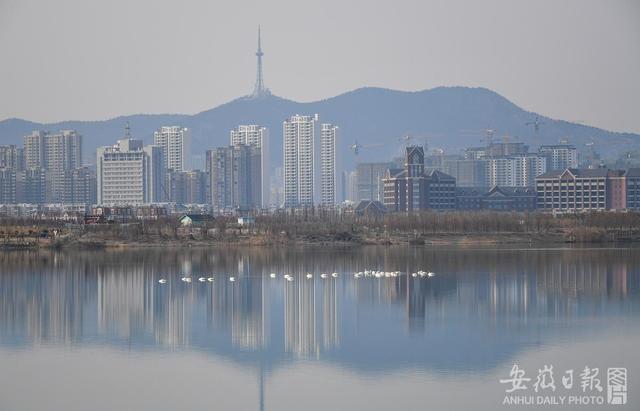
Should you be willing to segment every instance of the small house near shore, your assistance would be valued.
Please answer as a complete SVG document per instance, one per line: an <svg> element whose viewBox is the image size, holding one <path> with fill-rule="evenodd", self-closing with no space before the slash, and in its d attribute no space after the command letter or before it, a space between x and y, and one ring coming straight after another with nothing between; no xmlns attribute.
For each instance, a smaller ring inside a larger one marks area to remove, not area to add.
<svg viewBox="0 0 640 411"><path fill-rule="evenodd" d="M208 222L214 221L214 217L210 215L206 214L186 214L181 216L178 220L183 227L195 227L204 226Z"/></svg>

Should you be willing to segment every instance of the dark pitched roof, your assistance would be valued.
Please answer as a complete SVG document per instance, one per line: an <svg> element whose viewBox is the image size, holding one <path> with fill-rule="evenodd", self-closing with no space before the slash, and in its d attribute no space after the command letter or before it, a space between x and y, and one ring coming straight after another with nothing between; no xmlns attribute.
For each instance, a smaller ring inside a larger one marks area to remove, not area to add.
<svg viewBox="0 0 640 411"><path fill-rule="evenodd" d="M369 210L373 210L377 212L386 213L387 211L386 207L379 201L373 200L361 200L356 207L355 210L358 213L363 213Z"/></svg>
<svg viewBox="0 0 640 411"><path fill-rule="evenodd" d="M455 178L454 177L442 172L438 170L432 170L426 174L428 177L433 178L437 180L455 180Z"/></svg>
<svg viewBox="0 0 640 411"><path fill-rule="evenodd" d="M530 187L521 187L499 186L493 186L486 195L490 195L494 193L499 192L507 196L527 196L536 195L536 191Z"/></svg>
<svg viewBox="0 0 640 411"><path fill-rule="evenodd" d="M489 188L485 187L456 187L456 196L478 196L483 195L489 191Z"/></svg>

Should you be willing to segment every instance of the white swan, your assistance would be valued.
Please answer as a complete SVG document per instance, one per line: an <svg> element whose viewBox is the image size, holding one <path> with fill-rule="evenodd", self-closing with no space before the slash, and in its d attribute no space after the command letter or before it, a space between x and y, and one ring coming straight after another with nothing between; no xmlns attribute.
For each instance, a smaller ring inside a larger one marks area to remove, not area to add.
<svg viewBox="0 0 640 411"><path fill-rule="evenodd" d="M293 277L289 276L285 278L287 279L286 280L290 282L294 280Z"/></svg>
<svg viewBox="0 0 640 411"><path fill-rule="evenodd" d="M198 278L198 281L201 282L205 282L206 280L206 278L205 277L202 277Z"/></svg>
<svg viewBox="0 0 640 411"><path fill-rule="evenodd" d="M314 276L310 273L307 273L306 276L307 279L312 279L313 277Z"/></svg>
<svg viewBox="0 0 640 411"><path fill-rule="evenodd" d="M214 280L214 278L212 277L208 277L207 280L209 282L213 282Z"/></svg>
<svg viewBox="0 0 640 411"><path fill-rule="evenodd" d="M435 275L436 274L432 272L428 272L427 275L429 277L434 277Z"/></svg>
<svg viewBox="0 0 640 411"><path fill-rule="evenodd" d="M234 278L233 276L229 278L230 283L231 282L235 282L236 281L235 276Z"/></svg>
<svg viewBox="0 0 640 411"><path fill-rule="evenodd" d="M270 278L276 278L276 273L271 273L270 276Z"/></svg>
<svg viewBox="0 0 640 411"><path fill-rule="evenodd" d="M191 283L192 279L189 277L183 277L182 276L181 281L188 283Z"/></svg>
<svg viewBox="0 0 640 411"><path fill-rule="evenodd" d="M411 274L411 276L415 278L416 276L417 278L418 274L414 272L414 273Z"/></svg>
<svg viewBox="0 0 640 411"><path fill-rule="evenodd" d="M359 272L358 272L354 274L354 275L355 278L359 278L363 275Z"/></svg>
<svg viewBox="0 0 640 411"><path fill-rule="evenodd" d="M328 278L329 275L327 273L323 273L319 276L323 279L324 279Z"/></svg>
<svg viewBox="0 0 640 411"><path fill-rule="evenodd" d="M163 279L159 279L158 282L158 283L163 284L164 284L168 281L166 279L162 278Z"/></svg>
<svg viewBox="0 0 640 411"><path fill-rule="evenodd" d="M332 275L333 278L337 278L338 277L338 273L337 272L333 272Z"/></svg>

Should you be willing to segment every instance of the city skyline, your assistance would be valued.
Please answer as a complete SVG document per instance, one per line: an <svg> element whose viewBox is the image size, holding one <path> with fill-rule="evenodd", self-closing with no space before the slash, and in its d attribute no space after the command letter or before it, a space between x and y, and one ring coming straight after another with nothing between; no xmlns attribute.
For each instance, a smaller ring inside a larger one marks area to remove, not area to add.
<svg viewBox="0 0 640 411"><path fill-rule="evenodd" d="M377 11L353 4L343 7L335 19L336 29L332 36L320 31L319 22L288 27L280 23L287 4L252 5L252 13L234 13L236 5L198 6L187 12L177 13L177 30L163 32L157 21L173 21L175 9L160 6L150 14L148 8L133 5L122 15L119 4L104 5L102 11L107 17L96 24L110 23L100 32L83 4L50 5L37 3L38 9L53 7L40 14L63 22L75 17L73 26L58 25L59 29L42 38L39 34L46 25L32 24L34 3L9 1L1 4L3 20L0 48L6 49L9 63L1 69L0 83L14 98L0 103L0 118L16 117L48 122L69 119L97 120L131 113L198 112L250 93L255 69L255 44L258 25L262 24L265 70L269 85L276 94L300 101L315 101L365 86L374 86L403 90L422 90L444 85L478 86L490 88L531 110L551 117L580 121L610 130L640 132L640 125L633 112L640 86L632 68L637 67L640 55L633 43L639 32L631 17L640 11L634 2L617 2L614 8L599 2L579 2L580 19L574 18L578 2L566 2L560 5L549 2L536 2L535 6L555 12L531 13L531 8L498 1L487 4L447 4L406 2L391 12L385 4ZM303 70L292 70L285 57L287 49L303 42L314 44L320 53L331 55L342 63L334 68L305 65ZM191 68L186 68L181 59L147 70L151 54L185 41L200 49L197 53L185 53ZM53 62L76 57L81 64L52 64L44 71L23 70L34 56ZM138 41L126 43L120 33L113 33L112 19L117 19L123 33L145 29ZM359 15L369 17L374 24L388 19L387 28L374 33L353 18ZM247 30L234 32L234 41L228 43L225 27L236 24L240 15ZM29 56L2 40L14 38L14 31L31 51ZM62 95L65 104L50 104L52 97L58 99L63 86L80 98L70 99ZM180 80L152 90L149 83L169 78ZM213 29L201 24L213 14L222 23ZM456 14L461 20L446 27L438 20ZM474 31L475 40L455 33L460 24L468 27L460 33ZM237 62L231 70L216 63L223 59ZM566 34L565 23L568 15L573 19L572 34ZM328 4L317 10L320 15L328 14L336 5ZM87 26L87 40L79 38L75 29ZM59 81L63 72L75 80L74 85ZM20 29L27 18L32 29L27 33ZM424 24L403 24L420 16ZM403 42L403 48L390 44L391 37ZM94 49L86 50L86 40L93 41ZM96 75L107 79L101 84L94 81ZM167 94L167 86L175 98L160 98ZM534 28L544 24L546 35ZM75 49L88 52L83 55L73 55ZM518 45L506 37L520 38ZM394 36L385 36L386 30L393 30ZM399 30L399 23L412 27ZM157 43L157 38L166 40L165 45ZM317 80L311 83L304 81L310 77ZM511 36L502 36L506 29ZM336 37L349 40L339 42Z"/></svg>

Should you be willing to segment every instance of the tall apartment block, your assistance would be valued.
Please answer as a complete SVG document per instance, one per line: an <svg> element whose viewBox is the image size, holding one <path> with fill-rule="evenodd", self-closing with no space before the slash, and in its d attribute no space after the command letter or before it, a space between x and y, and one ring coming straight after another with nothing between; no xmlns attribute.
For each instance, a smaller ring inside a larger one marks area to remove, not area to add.
<svg viewBox="0 0 640 411"><path fill-rule="evenodd" d="M30 169L41 169L46 170L49 174L51 186L51 197L46 201L55 202L62 202L65 183L65 172L82 166L82 136L73 130L62 130L56 134L40 131L35 131L31 134L24 137L24 148L25 168Z"/></svg>
<svg viewBox="0 0 640 411"><path fill-rule="evenodd" d="M16 171L20 171L24 169L24 149L15 145L0 145L0 168L10 168Z"/></svg>
<svg viewBox="0 0 640 411"><path fill-rule="evenodd" d="M261 158L260 149L254 146L239 144L231 146L222 147L212 150L208 150L206 154L206 162L207 172L210 179L209 187L211 195L211 204L219 210L233 210L238 209L247 210L259 207L261 200Z"/></svg>
<svg viewBox="0 0 640 411"><path fill-rule="evenodd" d="M66 204L96 204L97 200L96 187L97 182L95 170L89 167L84 166L64 171L64 183L62 197L62 202Z"/></svg>
<svg viewBox="0 0 640 411"><path fill-rule="evenodd" d="M40 168L32 168L21 171L16 174L16 203L41 204L51 202L52 194L51 174Z"/></svg>
<svg viewBox="0 0 640 411"><path fill-rule="evenodd" d="M142 140L130 139L118 140L117 145L98 148L97 153L97 203L103 205L134 205L162 201L164 197L163 187L165 176L163 153L163 147L152 145L143 147Z"/></svg>
<svg viewBox="0 0 640 411"><path fill-rule="evenodd" d="M230 131L230 145L234 146L239 144L251 146L258 148L260 152L261 156L260 185L261 197L260 206L267 207L272 204L270 193L270 173L269 130L265 127L258 125L240 125Z"/></svg>
<svg viewBox="0 0 640 411"><path fill-rule="evenodd" d="M204 204L209 202L208 197L208 174L201 170L192 170L183 172L168 172L166 176L167 181L165 185L169 198L166 200L180 204Z"/></svg>
<svg viewBox="0 0 640 411"><path fill-rule="evenodd" d="M166 168L178 172L189 170L191 167L191 134L189 129L177 126L164 126L154 132L154 144L158 146L162 147Z"/></svg>
<svg viewBox="0 0 640 411"><path fill-rule="evenodd" d="M578 168L577 152L576 147L568 144L559 144L557 145L543 145L538 149L539 154L547 158L547 170L564 170L568 168Z"/></svg>
<svg viewBox="0 0 640 411"><path fill-rule="evenodd" d="M356 187L357 193L353 201L370 200L383 202L383 194L384 192L382 180L387 169L392 168L392 163L388 162L380 162L376 163L361 163L357 164L355 172L356 176Z"/></svg>
<svg viewBox="0 0 640 411"><path fill-rule="evenodd" d="M546 157L534 154L522 154L522 155L491 157L485 159L487 165L486 168L488 174L486 180L490 186L523 187L534 186L536 177L546 172L547 161Z"/></svg>
<svg viewBox="0 0 640 411"><path fill-rule="evenodd" d="M12 204L16 203L16 172L13 168L5 167L0 167L0 204Z"/></svg>
<svg viewBox="0 0 640 411"><path fill-rule="evenodd" d="M487 162L484 158L477 159L475 158L450 159L443 159L442 170L446 173L456 178L457 187L484 187L489 185L488 179Z"/></svg>
<svg viewBox="0 0 640 411"><path fill-rule="evenodd" d="M314 205L314 157L315 127L319 116L302 116L297 114L283 122L284 194L284 208L306 207Z"/></svg>
<svg viewBox="0 0 640 411"><path fill-rule="evenodd" d="M336 203L336 144L338 127L331 124L325 123L320 126L320 203L324 206L334 206Z"/></svg>

